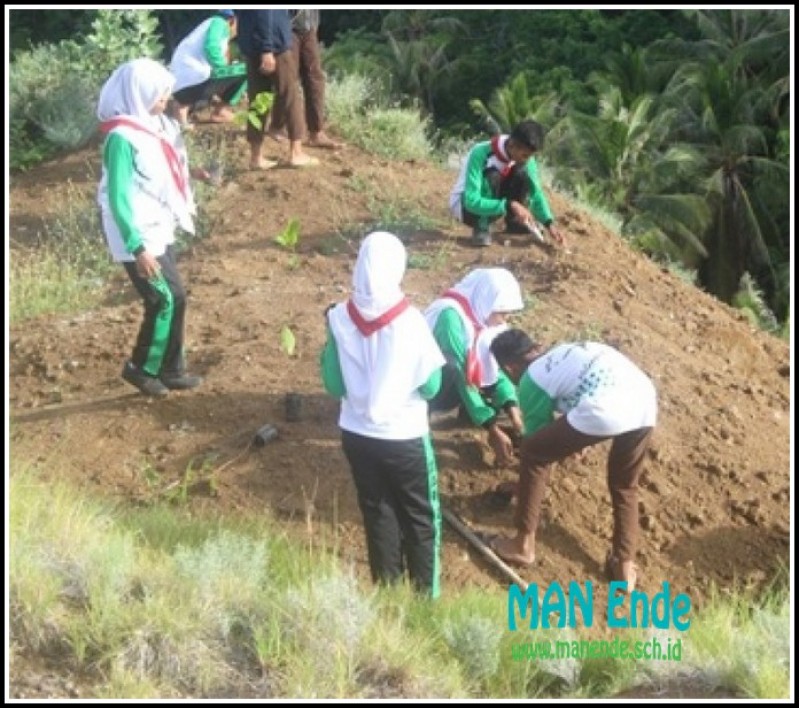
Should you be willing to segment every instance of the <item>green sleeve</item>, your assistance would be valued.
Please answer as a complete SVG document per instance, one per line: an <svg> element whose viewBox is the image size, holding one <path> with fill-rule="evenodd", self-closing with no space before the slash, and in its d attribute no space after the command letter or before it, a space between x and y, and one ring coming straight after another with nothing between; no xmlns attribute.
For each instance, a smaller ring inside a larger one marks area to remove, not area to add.
<svg viewBox="0 0 800 708"><path fill-rule="evenodd" d="M421 397L426 400L432 399L438 392L441 386L441 380L442 376L441 372L441 368L437 368L431 375L428 380L417 389Z"/></svg>
<svg viewBox="0 0 800 708"><path fill-rule="evenodd" d="M507 202L505 198L499 199L494 196L489 185L484 176L484 171L490 150L490 143L476 145L469 154L465 179L463 198L463 206L470 212L479 216L489 216L494 217L501 216L506 213Z"/></svg>
<svg viewBox="0 0 800 708"><path fill-rule="evenodd" d="M529 201L529 209L537 220L545 225L549 225L554 219L550 207L539 178L537 161L531 157L526 164L527 170L531 183L531 193Z"/></svg>
<svg viewBox="0 0 800 708"><path fill-rule="evenodd" d="M324 387L328 394L339 399L346 397L346 389L341 369L337 345L329 326L328 326L326 343L320 357L320 363L321 375Z"/></svg>
<svg viewBox="0 0 800 708"><path fill-rule="evenodd" d="M204 53L207 60L212 68L212 77L216 78L213 71L228 66L227 57L223 48L226 47L230 37L230 29L226 20L221 17L215 17L210 24L205 38L204 47Z"/></svg>
<svg viewBox="0 0 800 708"><path fill-rule="evenodd" d="M528 436L553 421L555 412L554 401L545 391L534 382L530 375L526 372L521 379L519 387L519 394L520 406L523 413L524 429L524 434Z"/></svg>
<svg viewBox="0 0 800 708"><path fill-rule="evenodd" d="M440 313L433 331L434 338L437 342L445 358L457 371L457 388L461 399L472 421L477 425L482 425L496 417L497 411L485 401L478 388L467 383L466 374L467 349L464 343L465 337L464 325L457 311L452 308L446 308Z"/></svg>
<svg viewBox="0 0 800 708"><path fill-rule="evenodd" d="M500 370L492 398L492 404L496 409L500 409L509 404L518 404L516 389L512 381Z"/></svg>
<svg viewBox="0 0 800 708"><path fill-rule="evenodd" d="M143 245L143 240L139 231L134 223L131 195L134 172L134 160L135 152L133 146L126 140L118 134L112 133L108 135L104 148L103 160L107 175L107 190L110 210L120 232L127 250L132 253Z"/></svg>

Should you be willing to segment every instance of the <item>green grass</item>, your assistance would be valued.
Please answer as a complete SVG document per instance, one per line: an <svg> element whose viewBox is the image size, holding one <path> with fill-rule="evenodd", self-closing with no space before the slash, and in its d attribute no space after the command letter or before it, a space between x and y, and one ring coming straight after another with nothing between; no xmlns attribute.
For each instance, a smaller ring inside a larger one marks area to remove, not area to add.
<svg viewBox="0 0 800 708"><path fill-rule="evenodd" d="M326 105L329 121L339 134L349 142L379 156L396 160L429 159L433 152L430 136L432 129L428 122L420 117L419 110L400 108L390 105L380 89L373 80L362 76L349 75L330 79L326 89Z"/></svg>
<svg viewBox="0 0 800 708"><path fill-rule="evenodd" d="M9 266L9 315L11 323L17 323L36 316L57 313L76 313L97 304L97 291L116 268L110 259L102 234L97 207L92 194L82 193L69 184L59 216L47 222L37 236L37 246L13 248Z"/></svg>
<svg viewBox="0 0 800 708"><path fill-rule="evenodd" d="M97 679L97 697L107 699L184 697L261 698L463 698L608 697L636 686L654 688L684 679L726 695L765 698L787 697L789 682L789 600L785 582L759 599L741 594L717 599L691 619L683 662L637 662L608 659L512 660L512 644L527 641L578 639L580 630L506 630L506 593L444 587L443 597L435 602L418 596L406 585L376 589L339 558L339 538L320 526L313 538L290 540L276 523L262 517L202 517L185 506L155 502L146 507L128 508L88 499L62 483L41 481L38 468L12 460L10 483L9 625L16 650L54 657Z"/></svg>

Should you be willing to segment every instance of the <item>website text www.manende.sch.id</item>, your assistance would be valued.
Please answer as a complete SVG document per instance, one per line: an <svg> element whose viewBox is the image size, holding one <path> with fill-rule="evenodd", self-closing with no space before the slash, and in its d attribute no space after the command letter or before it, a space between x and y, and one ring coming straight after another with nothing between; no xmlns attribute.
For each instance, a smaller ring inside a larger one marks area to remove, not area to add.
<svg viewBox="0 0 800 708"><path fill-rule="evenodd" d="M544 640L514 643L511 647L512 660L517 661L600 658L619 658L625 660L663 661L680 661L682 657L682 639L668 639L664 642L654 637L648 640L583 640Z"/></svg>

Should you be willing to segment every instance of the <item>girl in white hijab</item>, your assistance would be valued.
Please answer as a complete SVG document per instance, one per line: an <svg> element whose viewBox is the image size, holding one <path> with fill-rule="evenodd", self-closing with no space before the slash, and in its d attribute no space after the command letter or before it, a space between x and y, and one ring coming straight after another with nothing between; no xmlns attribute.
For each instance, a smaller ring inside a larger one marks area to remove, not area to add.
<svg viewBox="0 0 800 708"><path fill-rule="evenodd" d="M512 273L505 268L476 268L438 298L425 311L426 320L447 361L439 394L431 402L431 410L448 411L460 405L471 421L487 430L498 464L510 463L513 452L513 441L498 425L499 414L504 410L508 413L515 431L522 434L522 420L514 385L499 368L490 350L491 340L508 326L505 320L506 314L523 309L524 305L520 285Z"/></svg>
<svg viewBox="0 0 800 708"><path fill-rule="evenodd" d="M101 131L108 134L103 149L103 164L98 196L105 235L113 259L122 264L144 303L144 317L132 355L123 368L122 378L146 395L163 396L171 389L188 389L199 385L201 378L186 373L183 352L185 291L177 270L173 246L176 226L193 233L194 204L190 187L187 155L176 123L163 115L175 79L164 66L151 59L142 58L127 62L114 71L102 88L97 111Z"/></svg>
<svg viewBox="0 0 800 708"><path fill-rule="evenodd" d="M339 423L342 433L342 444L352 472L365 525L370 566L375 582L392 582L402 578L405 566L415 587L436 597L439 593L439 550L441 531L436 468L430 437L427 400L438 391L444 360L421 313L407 301L400 287L406 266L406 249L397 237L387 232L373 232L362 241L353 275L352 297L328 310L328 338L321 357L321 374L327 392L341 400Z"/></svg>

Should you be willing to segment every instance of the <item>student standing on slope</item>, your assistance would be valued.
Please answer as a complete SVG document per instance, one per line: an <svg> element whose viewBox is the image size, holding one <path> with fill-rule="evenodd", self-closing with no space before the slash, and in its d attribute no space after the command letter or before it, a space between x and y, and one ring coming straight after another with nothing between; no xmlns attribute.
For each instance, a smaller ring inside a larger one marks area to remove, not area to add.
<svg viewBox="0 0 800 708"><path fill-rule="evenodd" d="M121 263L144 304L144 315L132 355L123 368L122 378L146 395L163 397L172 389L190 389L200 385L202 378L187 373L184 355L184 325L186 293L177 268L174 246L176 227L193 234L195 207L189 179L188 160L178 124L164 114L174 83L174 77L162 64L150 59L143 58L130 61L117 68L102 87L97 110L101 131L107 134L103 149L102 173L98 194L104 231L113 259Z"/></svg>
<svg viewBox="0 0 800 708"><path fill-rule="evenodd" d="M363 240L355 265L351 298L327 310L327 341L320 360L323 383L328 393L341 400L339 423L342 433L342 446L349 463L364 520L370 569L374 582L391 583L400 580L406 570L415 588L435 598L439 595L441 525L436 464L429 430L427 401L439 390L443 358L420 312L408 302L400 288L407 261L406 249L397 237L387 232L373 232Z"/></svg>

